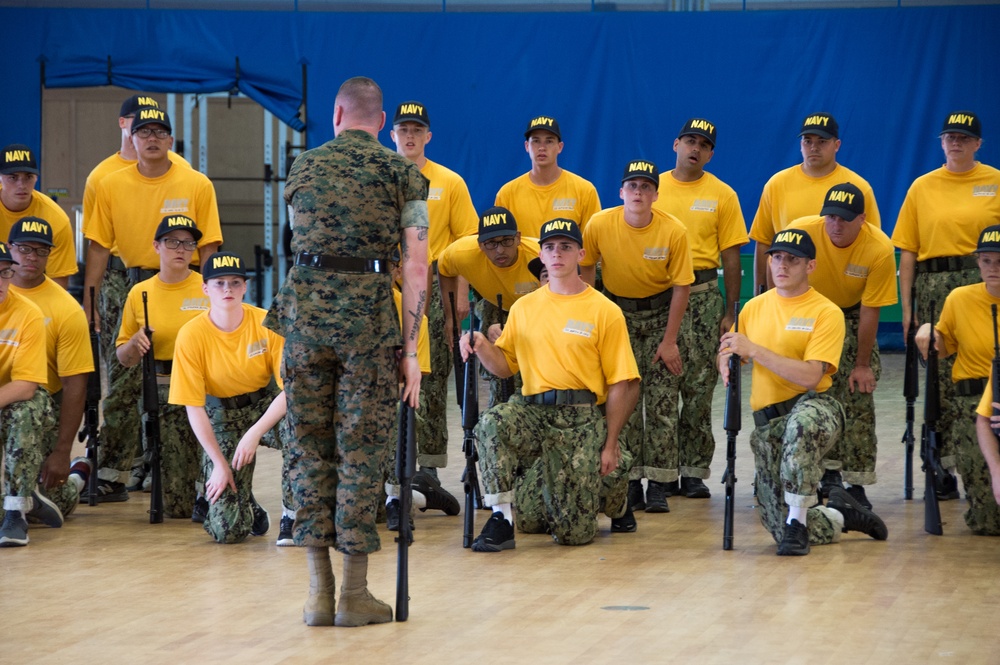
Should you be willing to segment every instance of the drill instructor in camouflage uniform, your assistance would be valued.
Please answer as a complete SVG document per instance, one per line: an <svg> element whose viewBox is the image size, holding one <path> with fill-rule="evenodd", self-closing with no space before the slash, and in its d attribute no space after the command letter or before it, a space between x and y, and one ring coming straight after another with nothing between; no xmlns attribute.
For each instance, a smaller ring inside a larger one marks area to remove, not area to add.
<svg viewBox="0 0 1000 665"><path fill-rule="evenodd" d="M628 421L621 439L633 458L628 492L630 507L652 513L668 512L668 485L678 481L679 459L677 430L680 387L686 366L679 343L679 335L694 277L686 229L678 219L652 207L658 197L659 171L653 162L639 159L627 163L622 178L620 192L623 205L604 210L592 217L585 228L584 237L585 256L582 261L583 280L595 285L597 261L601 261L604 293L624 311L633 352L643 378L638 405ZM641 481L648 478L647 494L643 502Z"/></svg>
<svg viewBox="0 0 1000 665"><path fill-rule="evenodd" d="M775 288L749 301L739 315L739 332L727 332L721 337L718 363L725 385L729 383L728 358L735 352L745 361L753 361L751 404L755 426L750 443L755 456L756 492L761 521L779 544L777 555L808 555L811 545L838 542L842 531L859 529L879 540L887 539L887 529L880 519L840 487L832 490L828 504L813 507L822 470L822 459L841 434L844 423L843 407L828 392L841 355L845 328L843 315L838 307L809 286L808 276L816 269L816 248L810 236L804 231L789 228L776 234L768 250L768 265Z"/></svg>
<svg viewBox="0 0 1000 665"><path fill-rule="evenodd" d="M704 169L713 157L717 134L715 125L704 118L691 118L683 126L673 144L676 159L675 168L659 176L659 195L652 207L677 217L686 228L695 276L680 333L680 345L684 354L684 377L680 387L681 406L678 420L679 482L668 483L668 495L680 495L690 498L710 498L710 492L704 481L710 477L710 466L715 450L712 414L712 400L718 377L714 361L717 350L716 338L732 326L734 307L740 298L741 280L740 247L748 243L746 227L739 200L734 189ZM718 269L722 266L725 297L719 288Z"/></svg>
<svg viewBox="0 0 1000 665"><path fill-rule="evenodd" d="M845 409L845 430L824 461L825 472L820 485L820 495L827 498L830 490L846 482L848 492L867 508L872 508L863 487L876 483L877 440L875 430L875 406L873 393L881 374L880 356L876 338L881 307L894 305L898 301L895 272L896 266L892 243L882 231L866 221L864 193L855 184L847 182L832 187L827 193L819 216L796 219L788 227L804 229L815 241L817 252L816 268L809 276L809 284L844 312L846 331L842 354L829 392Z"/></svg>
<svg viewBox="0 0 1000 665"><path fill-rule="evenodd" d="M370 595L366 582L368 555L381 547L375 523L383 462L394 446L393 427L399 395L395 349L402 343L403 398L416 409L421 381L417 350L420 316L427 299L428 182L414 163L382 146L376 138L385 123L381 90L373 80L358 76L343 83L336 97L333 117L334 139L297 157L286 182L285 199L291 208L292 248L296 259L264 323L285 338L283 376L293 436L289 466L296 511L294 542L307 548L311 587L302 617L307 625L354 626L392 621L392 608ZM403 335L394 311L389 261L399 243L403 277ZM344 554L344 572L339 603L335 603L330 546Z"/></svg>
<svg viewBox="0 0 1000 665"><path fill-rule="evenodd" d="M985 389L990 377L995 352L992 307L1000 306L1000 225L991 225L980 234L976 252L982 282L955 288L946 298L935 325L935 342L941 359L953 357L951 380L955 409L964 416L950 426L957 455L957 465L968 500L968 508L964 515L965 523L976 535L1000 535L1000 508L994 499L995 490L991 488L991 474L983 455L987 451L976 419L969 416L980 404L984 391L992 398L992 391ZM930 342L930 323L923 323L917 332L915 342L922 356L926 358Z"/></svg>
<svg viewBox="0 0 1000 665"><path fill-rule="evenodd" d="M28 545L28 517L36 517L53 527L61 526L63 518L57 507L37 490L37 481L47 452L42 443L56 424L50 396L43 386L47 383L46 343L43 312L26 297L10 290L10 281L14 275L14 261L6 244L0 242L0 326L4 340L0 347L0 438L4 444L3 493L3 520L0 526L0 548Z"/></svg>
<svg viewBox="0 0 1000 665"><path fill-rule="evenodd" d="M536 458L543 460L546 529L559 544L578 545L589 543L596 535L601 477L612 473L622 462L618 437L639 396L639 375L622 311L578 276L578 265L584 254L579 226L572 220L558 218L542 224L540 257L548 270L549 284L515 302L506 326L495 346L482 332L463 336L459 345L464 359L474 352L491 373L503 378L522 371L522 396L485 411L476 429L486 502L495 511L471 546L475 552L493 552L515 548L512 508L517 466L529 467ZM606 404L606 421L597 405Z"/></svg>

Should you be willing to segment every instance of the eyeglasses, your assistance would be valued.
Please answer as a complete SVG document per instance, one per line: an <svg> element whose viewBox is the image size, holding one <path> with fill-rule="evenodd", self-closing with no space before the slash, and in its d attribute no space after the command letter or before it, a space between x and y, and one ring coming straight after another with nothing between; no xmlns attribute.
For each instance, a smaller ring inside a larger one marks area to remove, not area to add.
<svg viewBox="0 0 1000 665"><path fill-rule="evenodd" d="M40 257L47 257L51 252L51 248L45 247L37 247L37 248L22 244L16 243L10 243L10 246L16 247L20 254L29 255L33 253Z"/></svg>
<svg viewBox="0 0 1000 665"><path fill-rule="evenodd" d="M507 236L497 240L489 240L482 242L483 247L488 250L495 250L498 246L509 247L513 246L515 242L515 236Z"/></svg>
<svg viewBox="0 0 1000 665"><path fill-rule="evenodd" d="M133 132L133 134L138 135L140 138L147 139L154 135L159 139L164 139L170 137L170 131L160 128L156 129L147 127L141 127Z"/></svg>
<svg viewBox="0 0 1000 665"><path fill-rule="evenodd" d="M185 241L175 238L164 238L160 240L168 249L175 250L183 245L183 248L188 251L193 251L197 249L197 242L193 240Z"/></svg>
<svg viewBox="0 0 1000 665"><path fill-rule="evenodd" d="M12 268L7 268L0 270L0 278L7 279L11 279L14 275L16 271Z"/></svg>
<svg viewBox="0 0 1000 665"><path fill-rule="evenodd" d="M968 135L955 133L949 133L941 136L942 140L947 143L964 144L977 140L973 137Z"/></svg>

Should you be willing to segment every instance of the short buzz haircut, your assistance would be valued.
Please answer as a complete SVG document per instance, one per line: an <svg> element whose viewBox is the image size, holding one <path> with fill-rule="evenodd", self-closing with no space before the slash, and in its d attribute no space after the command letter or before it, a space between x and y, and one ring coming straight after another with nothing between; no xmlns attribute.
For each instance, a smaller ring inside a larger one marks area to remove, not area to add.
<svg viewBox="0 0 1000 665"><path fill-rule="evenodd" d="M352 117L370 119L380 118L383 108L383 97L381 89L375 81L367 77L358 76L349 79L342 84L338 91L335 102L338 106L342 106L347 114Z"/></svg>

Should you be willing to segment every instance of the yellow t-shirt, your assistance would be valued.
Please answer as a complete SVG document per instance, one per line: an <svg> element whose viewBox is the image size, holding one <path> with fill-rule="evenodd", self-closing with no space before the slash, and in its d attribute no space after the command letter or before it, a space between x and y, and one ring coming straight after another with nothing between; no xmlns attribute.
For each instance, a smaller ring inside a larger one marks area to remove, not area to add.
<svg viewBox="0 0 1000 665"><path fill-rule="evenodd" d="M653 208L674 216L686 227L694 270L720 268L720 252L731 247L744 245L749 242L744 218L738 198L734 190L711 173L704 172L701 178L693 182L683 182L676 179L670 171L659 176L659 197L653 204Z"/></svg>
<svg viewBox="0 0 1000 665"><path fill-rule="evenodd" d="M463 237L478 234L478 215L474 206L467 186L463 178L453 171L428 159L420 172L430 181L427 200L430 225L428 236L428 257L429 263L439 260L439 256L450 244Z"/></svg>
<svg viewBox="0 0 1000 665"><path fill-rule="evenodd" d="M841 356L845 333L844 316L840 309L811 287L805 294L789 298L782 297L773 289L749 301L739 314L739 328L750 340L783 356L799 360L828 362L827 372L816 387L816 392L824 392L830 387ZM753 364L752 375L751 408L757 410L807 392L805 388L786 380L757 362Z"/></svg>
<svg viewBox="0 0 1000 665"><path fill-rule="evenodd" d="M775 233L788 227L792 221L801 217L818 215L822 209L826 194L834 185L850 182L864 193L866 221L880 229L880 215L872 188L866 180L839 163L831 174L817 178L806 175L800 163L774 174L765 185L749 234L751 239L769 245Z"/></svg>
<svg viewBox="0 0 1000 665"><path fill-rule="evenodd" d="M146 325L143 309L142 293L147 292L147 303L150 317L154 355L155 360L169 360L173 358L175 341L181 327L200 313L210 309L210 299L203 293L201 275L192 271L190 275L179 283L167 284L157 275L135 285L129 292L122 313L122 321L115 346L124 345L140 328ZM247 392L243 390L239 394Z"/></svg>
<svg viewBox="0 0 1000 665"><path fill-rule="evenodd" d="M7 242L12 227L19 219L29 216L38 217L48 222L51 226L54 246L49 257L46 269L46 275L53 278L60 278L76 274L78 270L73 230L68 215L54 200L36 190L32 192L31 202L25 210L13 213L0 202L0 240ZM16 250L13 251L16 259Z"/></svg>
<svg viewBox="0 0 1000 665"><path fill-rule="evenodd" d="M422 315L420 327L418 334L417 346L418 362L422 374L429 374L431 371L431 364L428 334L428 319L426 315ZM394 302L399 319L401 329L403 324L402 305L402 293L394 284L393 289L393 294Z"/></svg>
<svg viewBox="0 0 1000 665"><path fill-rule="evenodd" d="M223 242L215 191L209 179L195 169L171 166L165 175L155 178L148 178L139 173L137 164L105 175L97 184L96 205L93 220L86 225L85 237L109 249L117 245L120 257L127 267L159 269L159 260L152 243L156 228L164 216L171 214L182 214L192 218L203 235L198 242L200 247L210 243ZM198 252L194 252L191 263L200 264Z"/></svg>
<svg viewBox="0 0 1000 665"><path fill-rule="evenodd" d="M841 248L834 245L825 231L824 217L812 216L795 220L789 226L805 230L813 240L817 250L815 271L809 275L809 284L840 308L848 308L860 303L867 307L880 307L892 305L898 302L896 275L895 253L891 241L880 229L868 224L863 225L858 237L849 247Z"/></svg>
<svg viewBox="0 0 1000 665"><path fill-rule="evenodd" d="M554 183L546 186L538 186L532 183L527 173L503 185L495 197L495 205L504 207L512 212L523 236L538 238L543 223L558 217L573 219L583 230L591 217L601 209L599 198L595 187L590 182L575 174L563 169L559 177Z"/></svg>
<svg viewBox="0 0 1000 665"><path fill-rule="evenodd" d="M88 221L93 218L96 201L96 184L105 176L111 173L136 164L136 160L125 160L119 151L103 160L91 171L86 180L82 206L83 210L82 229L86 233ZM182 157L171 150L167 155L173 164L185 166L190 168L190 164ZM117 256L117 246L112 248L112 253Z"/></svg>
<svg viewBox="0 0 1000 665"><path fill-rule="evenodd" d="M235 331L223 332L211 320L208 312L200 313L183 325L177 333L169 395L169 403L190 406L204 406L206 395L224 398L256 391L268 385L273 377L279 388L283 388L280 371L284 340L281 336L261 325L266 311L243 302L243 320Z"/></svg>
<svg viewBox="0 0 1000 665"><path fill-rule="evenodd" d="M920 261L935 257L967 255L975 251L981 231L988 226L1000 223L1000 170L977 162L975 168L963 173L952 173L944 166L917 178L909 188L900 211L892 236L892 241L899 249L914 252Z"/></svg>
<svg viewBox="0 0 1000 665"><path fill-rule="evenodd" d="M493 304L497 306L497 293L502 296L504 309L508 309L519 298L539 288L539 282L528 268L528 263L539 255L540 250L537 239L522 236L517 259L512 265L501 268L492 263L479 247L478 236L470 236L462 238L449 246L439 257L438 270L439 274L446 277L460 276L466 279L479 294Z"/></svg>
<svg viewBox="0 0 1000 665"><path fill-rule="evenodd" d="M982 397L976 409L976 413L987 418L991 417L993 413L993 409L992 405L993 399L992 395L993 391L992 386L992 377L988 381Z"/></svg>
<svg viewBox="0 0 1000 665"><path fill-rule="evenodd" d="M5 385L13 381L22 380L36 383L40 386L44 386L48 379L47 370L44 316L40 309L23 295L10 289L0 306L0 385Z"/></svg>
<svg viewBox="0 0 1000 665"><path fill-rule="evenodd" d="M957 352L952 369L953 382L989 376L994 353L993 323L991 305L995 304L1000 308L1000 298L994 298L988 292L984 282L955 288L946 298L935 329L940 336L938 340L939 347L949 354Z"/></svg>
<svg viewBox="0 0 1000 665"><path fill-rule="evenodd" d="M590 390L598 396L598 404L607 399L607 385L640 377L631 347L624 317L619 307L589 286L582 292L574 295L553 294L547 285L520 299L512 306L506 325L496 345L503 352L508 365L514 373L520 371L523 383L522 394L529 395L552 390Z"/></svg>
<svg viewBox="0 0 1000 665"><path fill-rule="evenodd" d="M89 329L85 315L79 304L67 291L47 277L39 286L29 289L22 289L10 284L10 290L23 295L37 306L43 312L46 338L47 378L44 386L51 395L59 392L62 387L61 378L94 372L94 360L90 343Z"/></svg>
<svg viewBox="0 0 1000 665"><path fill-rule="evenodd" d="M678 219L654 208L652 222L641 229L632 227L625 222L623 206L605 209L593 217L583 232L585 255L580 265L591 266L601 261L603 282L609 291L617 296L629 298L644 298L660 293L676 285L689 285L695 282L686 229Z"/></svg>

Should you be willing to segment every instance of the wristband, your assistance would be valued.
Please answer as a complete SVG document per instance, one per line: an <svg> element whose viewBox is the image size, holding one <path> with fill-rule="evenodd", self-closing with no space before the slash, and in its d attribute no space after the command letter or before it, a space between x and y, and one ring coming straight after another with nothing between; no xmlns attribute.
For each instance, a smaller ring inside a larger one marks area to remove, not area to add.
<svg viewBox="0 0 1000 665"><path fill-rule="evenodd" d="M404 358L417 358L418 356L417 352L404 352Z"/></svg>

